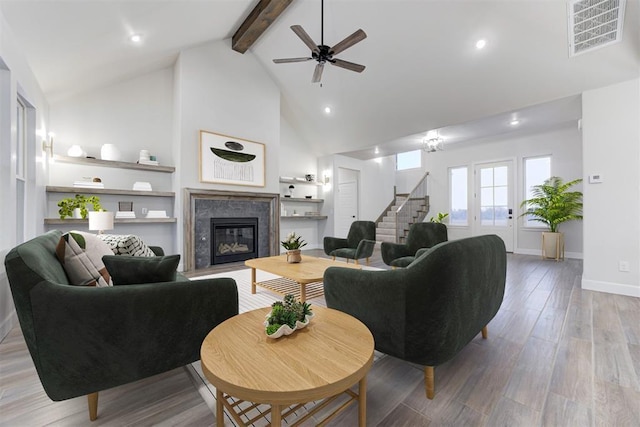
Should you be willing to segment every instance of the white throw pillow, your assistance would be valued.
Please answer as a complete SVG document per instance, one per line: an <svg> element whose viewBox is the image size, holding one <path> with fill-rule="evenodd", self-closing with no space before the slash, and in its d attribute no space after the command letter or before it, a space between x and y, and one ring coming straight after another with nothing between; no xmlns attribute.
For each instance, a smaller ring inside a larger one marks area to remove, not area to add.
<svg viewBox="0 0 640 427"><path fill-rule="evenodd" d="M113 255L124 255L150 257L156 255L137 235L122 235L100 234L96 236L107 244L111 249Z"/></svg>

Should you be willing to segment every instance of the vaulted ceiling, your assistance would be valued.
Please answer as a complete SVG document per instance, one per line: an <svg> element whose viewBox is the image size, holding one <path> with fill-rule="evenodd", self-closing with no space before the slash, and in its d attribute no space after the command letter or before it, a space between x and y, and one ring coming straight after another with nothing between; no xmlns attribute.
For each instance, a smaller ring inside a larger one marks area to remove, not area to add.
<svg viewBox="0 0 640 427"><path fill-rule="evenodd" d="M487 1L325 0L324 44L333 45L360 27L369 37L340 54L340 58L367 66L361 74L334 67L325 67L321 85L310 83L315 63L274 64L271 59L309 56L309 50L291 30L290 25L301 25L318 44L320 37L320 0L294 0L245 54L255 56L281 89L283 114L303 138L318 148L318 154L346 153L362 159L375 157L374 146L384 155L418 146L421 138L429 129L439 129L451 142L488 137L492 134L512 131L507 122L516 114L531 131L580 118L579 96L582 92L640 76L639 0L627 0L622 42L573 57L568 56L567 27L567 3L559 0L540 1L514 0ZM181 49L212 40L229 40L259 0L147 1L116 1L0 0L0 8L47 96L52 102L78 92L172 65ZM126 37L134 31L144 35L144 46L133 48ZM474 44L481 38L487 41L485 49L477 50ZM331 106L332 113L324 114L324 106Z"/></svg>

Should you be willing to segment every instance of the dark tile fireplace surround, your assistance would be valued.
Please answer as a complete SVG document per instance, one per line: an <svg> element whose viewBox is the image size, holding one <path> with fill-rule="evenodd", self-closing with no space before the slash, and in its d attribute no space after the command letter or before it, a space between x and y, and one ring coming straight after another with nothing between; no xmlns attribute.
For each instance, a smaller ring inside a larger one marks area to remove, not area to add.
<svg viewBox="0 0 640 427"><path fill-rule="evenodd" d="M184 268L186 273L193 273L199 271L214 271L223 264L213 266L215 251L212 247L212 223L218 222L229 228L226 234L235 234L244 232L245 236L240 236L239 243L246 242L246 238L251 232L246 228L249 224L256 223L255 250L258 257L277 255L279 246L279 195L270 193L233 192L227 191L186 188L183 193L184 220ZM241 230L235 231L229 224L241 224ZM237 257L229 257L229 262L238 261L242 256ZM217 262L224 258L215 255Z"/></svg>

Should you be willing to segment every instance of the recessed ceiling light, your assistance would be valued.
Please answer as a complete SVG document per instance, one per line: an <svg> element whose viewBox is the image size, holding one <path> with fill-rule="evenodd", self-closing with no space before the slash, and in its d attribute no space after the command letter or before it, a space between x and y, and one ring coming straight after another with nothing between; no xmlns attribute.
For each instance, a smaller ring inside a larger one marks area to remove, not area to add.
<svg viewBox="0 0 640 427"><path fill-rule="evenodd" d="M485 39L481 39L476 42L476 48L479 49L483 49L486 45L486 41Z"/></svg>
<svg viewBox="0 0 640 427"><path fill-rule="evenodd" d="M331 109L331 108L327 106L327 107L324 108L325 115L326 114L330 114L332 110Z"/></svg>
<svg viewBox="0 0 640 427"><path fill-rule="evenodd" d="M140 43L142 40L142 36L139 34L132 34L129 39L130 39L131 42L136 43Z"/></svg>
<svg viewBox="0 0 640 427"><path fill-rule="evenodd" d="M521 122L517 119L514 119L510 121L510 125L513 126L515 126L519 124Z"/></svg>

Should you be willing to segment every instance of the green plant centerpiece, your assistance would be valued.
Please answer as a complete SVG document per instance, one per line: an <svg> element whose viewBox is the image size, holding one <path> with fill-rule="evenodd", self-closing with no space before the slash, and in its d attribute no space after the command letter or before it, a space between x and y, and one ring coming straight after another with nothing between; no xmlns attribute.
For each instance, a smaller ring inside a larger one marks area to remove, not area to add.
<svg viewBox="0 0 640 427"><path fill-rule="evenodd" d="M565 182L560 177L552 176L542 184L532 187L532 198L523 201L520 206L526 210L519 216L529 216L532 220L544 223L549 228L549 232L543 232L543 257L556 259L563 258L564 246L563 234L558 231L559 225L570 220L583 220L582 210L583 206L582 199L582 192L568 190L583 180L577 179Z"/></svg>
<svg viewBox="0 0 640 427"><path fill-rule="evenodd" d="M301 329L307 326L313 316L312 309L310 308L311 304L297 301L293 294L286 294L283 301L277 301L273 303L271 311L267 316L266 322L264 322L266 334L271 338L278 338L284 335L288 335L292 333L297 329Z"/></svg>
<svg viewBox="0 0 640 427"><path fill-rule="evenodd" d="M65 198L58 202L57 206L60 208L58 212L61 220L67 217L73 217L75 208L80 209L80 214L82 219L86 219L88 214L87 204L91 204L94 211L99 211L103 210L98 196L88 196L77 194L72 198Z"/></svg>

